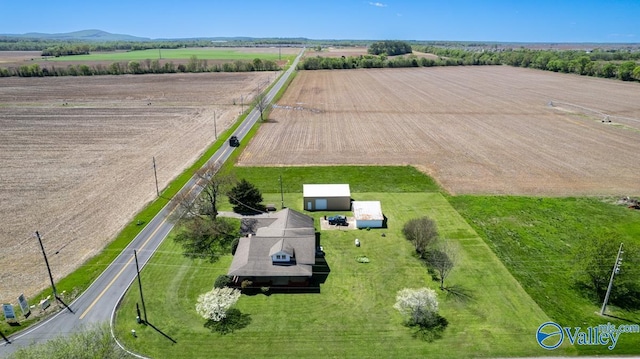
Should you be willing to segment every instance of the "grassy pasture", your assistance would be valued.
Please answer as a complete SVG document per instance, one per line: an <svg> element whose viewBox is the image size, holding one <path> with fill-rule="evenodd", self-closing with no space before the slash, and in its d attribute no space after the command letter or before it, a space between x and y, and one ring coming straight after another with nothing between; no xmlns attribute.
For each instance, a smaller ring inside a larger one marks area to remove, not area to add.
<svg viewBox="0 0 640 359"><path fill-rule="evenodd" d="M450 202L492 249L528 293L553 320L565 326L592 326L609 322L618 324L640 323L640 310L627 311L609 305L607 312L624 320L596 315L602 304L585 299L573 285L576 272L581 270L575 260L577 251L585 240L603 233L617 244L640 246L640 212L606 202L596 198L545 198L498 196L459 196L450 198ZM581 354L639 354L640 334L623 334L613 353L601 347L577 346ZM640 269L626 266L623 270L640 278ZM611 264L616 260L612 257Z"/></svg>
<svg viewBox="0 0 640 359"><path fill-rule="evenodd" d="M233 61L237 60L250 61L256 58L275 61L279 59L279 54L276 52L249 52L236 49L206 48L182 48L180 49L154 49L120 52L99 52L86 55L63 56L59 57L48 58L48 61L57 61L61 62L76 61L142 61L147 59L178 60L187 60L196 55L199 60L224 60ZM296 55L283 55L282 58L289 58L293 59Z"/></svg>
<svg viewBox="0 0 640 359"><path fill-rule="evenodd" d="M260 167L259 170L254 167L235 166L233 172L238 179L245 178L258 187L263 193L280 193L279 179L282 175L284 193L302 193L302 184L315 183L349 183L351 192L434 192L439 190L438 185L433 180L411 166L361 166L301 167Z"/></svg>
<svg viewBox="0 0 640 359"><path fill-rule="evenodd" d="M231 259L229 254L214 264L185 259L170 237L142 272L145 299L150 322L178 342L174 344L151 328L135 324L135 303L140 300L137 286L132 286L124 299L116 321L116 333L129 349L153 357L254 357L277 356L312 357L459 357L534 356L548 354L535 343L534 335L538 326L549 319L502 264L487 245L437 190L429 178L422 176L416 178L412 167L386 167L236 168L237 174L255 183L262 190L265 202L280 203L279 171L283 171L283 182L290 188L284 195L285 205L301 211L301 183L339 178L351 183L353 198L361 200L380 200L390 227L382 230L322 231L321 239L331 271L319 294L283 294L243 296L236 307L251 320L247 326L227 336L214 333L204 327L204 320L195 313L195 302L199 294L210 290L216 277L227 272ZM438 289L441 314L450 322L441 338L429 343L413 337L411 330L403 326L399 314L392 308L397 290L407 287L438 287L415 255L412 246L401 235L402 225L409 219L423 215L429 216L437 222L441 235L457 242L461 249L460 262L446 283L463 288L471 297L466 300L457 300ZM359 191L374 186L371 177L377 178L377 185L385 190L399 183L406 183L398 192ZM361 254L368 256L372 263L360 264L354 259ZM565 347L553 353L568 355L576 352L574 348ZM356 236L363 244L358 248L352 244ZM133 339L129 332L135 327L139 336ZM316 212L313 217L318 218L328 213Z"/></svg>

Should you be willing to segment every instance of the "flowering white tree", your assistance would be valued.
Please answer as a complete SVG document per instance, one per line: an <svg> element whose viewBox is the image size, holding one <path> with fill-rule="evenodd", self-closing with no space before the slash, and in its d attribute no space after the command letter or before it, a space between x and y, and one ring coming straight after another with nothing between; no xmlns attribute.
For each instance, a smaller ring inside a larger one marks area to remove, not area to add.
<svg viewBox="0 0 640 359"><path fill-rule="evenodd" d="M206 319L218 322L222 320L226 317L228 309L232 307L237 302L241 295L240 290L227 287L215 288L211 291L200 295L196 306L197 313Z"/></svg>
<svg viewBox="0 0 640 359"><path fill-rule="evenodd" d="M437 319L438 304L436 292L434 290L427 288L412 289L408 288L405 288L397 292L396 299L395 308L408 318L406 322L410 325L431 326Z"/></svg>

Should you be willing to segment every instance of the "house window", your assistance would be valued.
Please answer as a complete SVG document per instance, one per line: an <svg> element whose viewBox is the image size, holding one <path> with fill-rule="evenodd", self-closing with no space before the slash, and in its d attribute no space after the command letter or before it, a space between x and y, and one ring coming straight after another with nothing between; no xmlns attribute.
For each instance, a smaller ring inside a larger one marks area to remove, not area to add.
<svg viewBox="0 0 640 359"><path fill-rule="evenodd" d="M280 255L276 255L276 259L281 259L281 256Z"/></svg>

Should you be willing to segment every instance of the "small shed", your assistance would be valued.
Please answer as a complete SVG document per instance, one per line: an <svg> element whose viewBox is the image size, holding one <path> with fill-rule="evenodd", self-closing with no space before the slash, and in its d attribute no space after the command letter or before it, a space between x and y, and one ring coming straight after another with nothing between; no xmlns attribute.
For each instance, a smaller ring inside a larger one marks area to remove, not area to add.
<svg viewBox="0 0 640 359"><path fill-rule="evenodd" d="M357 228L379 228L383 227L384 221L384 217L382 212L381 207L380 201L354 201L352 204L353 211Z"/></svg>
<svg viewBox="0 0 640 359"><path fill-rule="evenodd" d="M349 211L351 208L351 196L349 184L303 184L303 193L304 209L308 211Z"/></svg>

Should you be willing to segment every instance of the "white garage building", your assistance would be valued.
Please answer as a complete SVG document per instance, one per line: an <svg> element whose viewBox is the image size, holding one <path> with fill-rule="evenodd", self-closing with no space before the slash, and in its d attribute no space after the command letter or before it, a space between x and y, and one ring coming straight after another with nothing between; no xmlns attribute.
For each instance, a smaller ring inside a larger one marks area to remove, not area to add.
<svg viewBox="0 0 640 359"><path fill-rule="evenodd" d="M380 201L352 201L352 210L354 214L355 219L357 228L379 228L383 227L384 223L384 217L382 212L381 207Z"/></svg>
<svg viewBox="0 0 640 359"><path fill-rule="evenodd" d="M351 208L351 196L349 184L303 184L303 193L304 209L308 211L349 211Z"/></svg>

